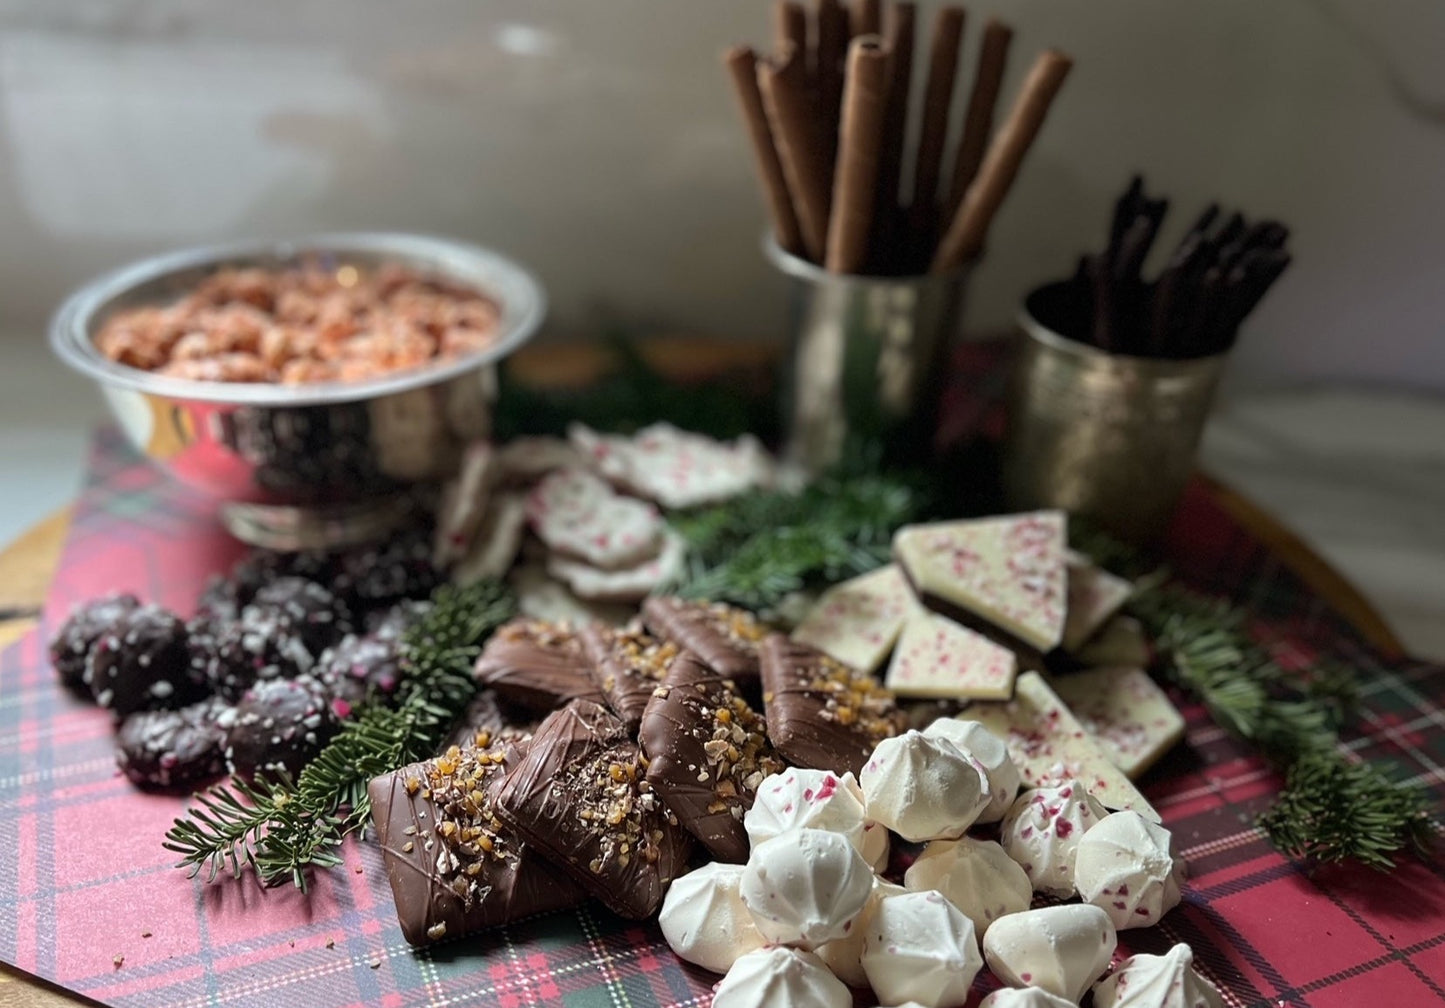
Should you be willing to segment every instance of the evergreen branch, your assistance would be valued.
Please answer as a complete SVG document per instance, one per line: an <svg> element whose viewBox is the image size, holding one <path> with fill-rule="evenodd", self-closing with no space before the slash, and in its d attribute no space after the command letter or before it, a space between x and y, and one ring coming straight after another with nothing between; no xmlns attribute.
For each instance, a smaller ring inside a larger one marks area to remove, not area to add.
<svg viewBox="0 0 1445 1008"><path fill-rule="evenodd" d="M197 804L167 832L165 847L183 855L178 867L190 867L191 877L208 868L208 883L226 866L238 877L244 865L252 868L267 887L289 881L305 890L307 869L339 865L335 850L345 834L361 827L369 816L368 782L374 777L433 754L455 717L476 691L469 669L484 638L515 612L512 597L497 581L484 581L461 589L445 586L434 592L432 609L402 637L401 679L389 702L370 701L303 769L296 780L257 778L253 783L237 776L194 797Z"/></svg>

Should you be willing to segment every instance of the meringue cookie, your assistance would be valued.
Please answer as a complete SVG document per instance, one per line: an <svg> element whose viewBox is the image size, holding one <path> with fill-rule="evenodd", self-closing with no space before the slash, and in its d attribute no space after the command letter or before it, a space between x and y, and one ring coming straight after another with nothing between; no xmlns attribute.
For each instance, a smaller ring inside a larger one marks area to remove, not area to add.
<svg viewBox="0 0 1445 1008"><path fill-rule="evenodd" d="M967 998L974 978L983 965L972 922L939 892L931 891L884 897L880 902L867 929L861 962L869 983L881 1001L890 1005L911 1000L932 1008L962 1004Z"/></svg>
<svg viewBox="0 0 1445 1008"><path fill-rule="evenodd" d="M933 841L907 870L904 879L906 887L913 891L938 890L973 922L977 934L982 936L996 918L1028 909L1032 898L1032 886L1025 872L997 843L965 837L955 841Z"/></svg>
<svg viewBox="0 0 1445 1008"><path fill-rule="evenodd" d="M764 946L766 942L741 898L739 888L743 865L709 863L674 880L667 891L658 919L660 928L672 951L683 960L719 973L726 973L737 958Z"/></svg>
<svg viewBox="0 0 1445 1008"><path fill-rule="evenodd" d="M1072 780L1062 784L1025 791L1014 802L1001 824L1000 841L1008 855L1022 866L1035 890L1063 898L1070 896L1075 892L1075 864L1077 847L1084 833L1107 815L1106 811L1095 798Z"/></svg>
<svg viewBox="0 0 1445 1008"><path fill-rule="evenodd" d="M875 877L871 894L861 911L847 926L845 935L819 947L815 952L840 980L853 987L865 988L869 986L861 961L868 926L871 922L881 900L887 897L906 894L910 889L889 882L879 877Z"/></svg>
<svg viewBox="0 0 1445 1008"><path fill-rule="evenodd" d="M713 1008L756 1008L760 1006L785 1005L795 1008L851 1008L853 995L844 984L831 974L815 955L795 949L775 946L761 949L739 957L715 988L712 1001Z"/></svg>
<svg viewBox="0 0 1445 1008"><path fill-rule="evenodd" d="M1006 916L994 922L984 939L983 953L988 966L1001 981L1013 987L1036 986L1076 1004L1088 988L1107 968L1117 944L1116 930L1106 914L1097 907L1087 904L1067 904L1036 909Z"/></svg>
<svg viewBox="0 0 1445 1008"><path fill-rule="evenodd" d="M1222 1008L1223 1000L1217 988L1192 968L1193 955L1189 945L1180 942L1162 956L1138 954L1125 958L1111 975L1093 987L1095 1008Z"/></svg>
<svg viewBox="0 0 1445 1008"><path fill-rule="evenodd" d="M768 776L758 786L753 805L744 816L743 823L752 846L794 829L805 828L820 829L843 834L875 869L886 865L889 849L888 831L866 818L864 793L851 771L840 775L824 770L794 768Z"/></svg>
<svg viewBox="0 0 1445 1008"><path fill-rule="evenodd" d="M1047 991L1037 987L1015 988L1005 987L992 992L981 1001L979 1008L1078 1008L1075 1004Z"/></svg>
<svg viewBox="0 0 1445 1008"><path fill-rule="evenodd" d="M844 835L806 827L780 835L755 846L740 878L740 894L764 938L770 943L792 945L809 950L847 933L849 923L863 907L872 891L873 871Z"/></svg>
<svg viewBox="0 0 1445 1008"><path fill-rule="evenodd" d="M1136 812L1122 811L1106 816L1087 831L1077 845L1075 866L1075 883L1081 897L1104 910L1118 929L1151 926L1181 901L1179 878L1183 865L1170 854L1170 831L1145 819Z"/></svg>
<svg viewBox="0 0 1445 1008"><path fill-rule="evenodd" d="M879 743L858 778L866 799L867 815L907 839L916 842L959 837L972 825L991 798L985 773L950 741L912 730Z"/></svg>
<svg viewBox="0 0 1445 1008"><path fill-rule="evenodd" d="M990 796L989 803L975 822L990 823L1001 820L1013 802L1021 786L1021 777L1018 769L1009 755L1005 742L978 721L949 717L940 717L922 731L926 736L946 738L981 766L988 781Z"/></svg>

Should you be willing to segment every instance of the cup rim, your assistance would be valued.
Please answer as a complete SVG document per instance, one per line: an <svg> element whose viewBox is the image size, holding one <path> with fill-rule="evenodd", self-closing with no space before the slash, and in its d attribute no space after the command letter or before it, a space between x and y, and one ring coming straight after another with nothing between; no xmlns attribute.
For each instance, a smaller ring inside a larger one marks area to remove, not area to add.
<svg viewBox="0 0 1445 1008"><path fill-rule="evenodd" d="M763 232L760 243L766 258L785 275L816 284L845 286L886 285L917 288L944 287L962 282L972 272L973 262L968 263L944 273L930 273L910 275L844 274L830 272L821 266L782 248L778 243L774 233L770 230Z"/></svg>
<svg viewBox="0 0 1445 1008"><path fill-rule="evenodd" d="M1070 281L1056 280L1034 287L1025 296L1016 318L1016 323L1027 338L1059 352L1104 363L1111 362L1139 369L1176 373L1191 370L1195 367L1202 369L1219 366L1229 356L1227 351L1218 354L1181 358L1151 357L1112 352L1062 334L1038 318L1030 304L1047 292L1059 290L1067 286Z"/></svg>

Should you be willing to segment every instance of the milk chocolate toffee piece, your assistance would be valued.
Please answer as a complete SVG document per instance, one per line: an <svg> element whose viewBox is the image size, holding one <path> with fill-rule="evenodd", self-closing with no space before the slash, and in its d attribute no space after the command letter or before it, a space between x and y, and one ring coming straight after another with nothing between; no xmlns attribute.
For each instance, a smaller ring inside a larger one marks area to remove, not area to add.
<svg viewBox="0 0 1445 1008"><path fill-rule="evenodd" d="M438 751L444 753L453 746L461 748L484 748L501 743L515 744L530 739L539 720L522 711L512 709L501 701L493 690L483 689L472 700Z"/></svg>
<svg viewBox="0 0 1445 1008"><path fill-rule="evenodd" d="M695 653L720 676L743 684L758 678L758 644L770 631L748 611L723 603L686 600L655 595L644 603L642 612L646 626L657 637L675 642L681 647Z"/></svg>
<svg viewBox="0 0 1445 1008"><path fill-rule="evenodd" d="M546 713L577 697L600 698L589 674L590 663L584 654L580 640L568 625L527 618L514 620L500 627L487 642L475 666L474 675L485 686L491 687L500 698L537 712Z"/></svg>
<svg viewBox="0 0 1445 1008"><path fill-rule="evenodd" d="M404 938L413 945L422 945L578 903L583 894L570 880L537 857L496 815L487 789L507 765L519 758L519 749L503 744L477 749L451 749L441 756L375 778L369 785L372 813Z"/></svg>
<svg viewBox="0 0 1445 1008"><path fill-rule="evenodd" d="M621 721L600 705L578 699L544 719L522 759L511 765L491 793L499 817L536 851L562 869L616 914L640 920L655 913L671 880L685 871L691 839L645 778L642 753Z"/></svg>
<svg viewBox="0 0 1445 1008"><path fill-rule="evenodd" d="M606 704L623 723L629 735L635 737L643 715L656 687L664 680L671 664L681 650L676 642L658 640L640 629L611 627L595 623L581 631L583 651L590 660L594 685L601 691Z"/></svg>
<svg viewBox="0 0 1445 1008"><path fill-rule="evenodd" d="M646 780L688 831L700 840L717 861L746 863L750 843L741 818L752 805L757 786L764 778L785 768L766 737L764 719L739 696L732 681L718 674L693 653L684 650L673 662L664 683L655 689L641 721L639 740L648 761Z"/></svg>
<svg viewBox="0 0 1445 1008"><path fill-rule="evenodd" d="M859 774L878 742L903 730L903 716L892 694L869 676L858 673L812 647L794 642L778 633L766 638L759 651L768 735L779 754L796 766L827 770Z"/></svg>

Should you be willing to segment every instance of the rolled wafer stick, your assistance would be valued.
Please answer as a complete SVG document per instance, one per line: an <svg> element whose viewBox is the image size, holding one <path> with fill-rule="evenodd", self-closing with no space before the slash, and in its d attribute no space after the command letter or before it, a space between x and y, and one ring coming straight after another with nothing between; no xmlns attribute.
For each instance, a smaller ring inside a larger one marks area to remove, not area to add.
<svg viewBox="0 0 1445 1008"><path fill-rule="evenodd" d="M774 60L759 60L757 76L769 125L776 144L788 190L799 223L805 255L814 262L822 263L826 249L830 192L830 173L810 91L803 52L788 42Z"/></svg>
<svg viewBox="0 0 1445 1008"><path fill-rule="evenodd" d="M959 6L943 6L935 14L929 56L929 67L924 92L910 213L910 225L916 233L923 234L935 218L938 181L948 125L949 108L956 74L960 44L965 22L965 11Z"/></svg>
<svg viewBox="0 0 1445 1008"><path fill-rule="evenodd" d="M839 0L816 0L815 13L816 26L812 64L817 94L818 113L821 122L825 125L824 134L828 163L832 164L836 151L837 135L835 126L838 121L844 82L844 64L849 36L848 14Z"/></svg>
<svg viewBox="0 0 1445 1008"><path fill-rule="evenodd" d="M859 36L850 43L842 113L839 150L828 233L825 266L831 273L860 273L867 262L871 226L874 220L874 207L883 125L890 80L890 54L883 40L876 36Z"/></svg>
<svg viewBox="0 0 1445 1008"><path fill-rule="evenodd" d="M880 33L881 23L881 0L854 0L849 12L850 35L855 38L864 35L874 35Z"/></svg>
<svg viewBox="0 0 1445 1008"><path fill-rule="evenodd" d="M977 177L969 189L934 256L931 268L933 272L947 272L976 257L982 249L992 220L1003 201L1060 88L1072 65L1070 58L1056 50L1048 50L1038 56L1007 119L990 145Z"/></svg>
<svg viewBox="0 0 1445 1008"><path fill-rule="evenodd" d="M945 219L950 219L962 202L968 187L976 176L992 131L993 117L1007 64L1008 52L1013 33L1011 28L995 19L991 19L986 23L980 47L978 61L962 132L957 148L950 187L945 207Z"/></svg>
<svg viewBox="0 0 1445 1008"><path fill-rule="evenodd" d="M747 128L753 150L756 170L763 188L775 237L780 247L796 255L803 254L804 248L799 225L764 108L758 82L756 54L749 47L739 46L729 49L724 56L724 62L733 81L735 93Z"/></svg>
<svg viewBox="0 0 1445 1008"><path fill-rule="evenodd" d="M883 125L874 222L874 252L869 267L876 269L900 268L901 264L897 262L901 232L899 187L907 122L916 18L916 3L901 0L888 6L885 13L884 38L891 55L888 93Z"/></svg>
<svg viewBox="0 0 1445 1008"><path fill-rule="evenodd" d="M807 18L802 4L796 0L777 0L774 7L775 48L780 52L784 43L791 43L801 51L806 52L807 46Z"/></svg>

